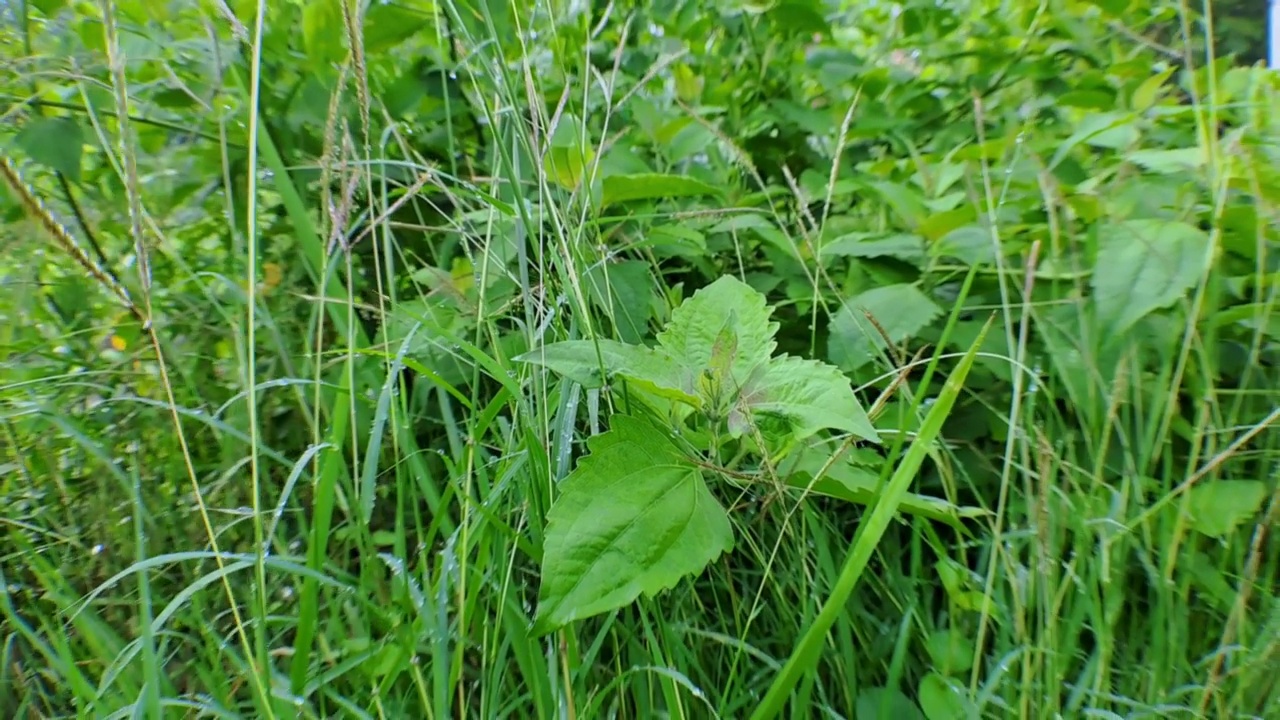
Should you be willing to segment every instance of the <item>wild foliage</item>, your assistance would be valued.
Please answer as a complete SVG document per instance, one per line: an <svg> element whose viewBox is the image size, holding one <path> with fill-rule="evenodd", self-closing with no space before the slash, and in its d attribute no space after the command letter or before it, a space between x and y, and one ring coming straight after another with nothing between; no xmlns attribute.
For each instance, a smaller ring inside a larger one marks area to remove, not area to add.
<svg viewBox="0 0 1280 720"><path fill-rule="evenodd" d="M1280 85L1274 72L1215 57L1205 21L1184 4L1154 2L852 3L805 0L511 4L415 0L180 3L36 1L0 4L0 219L0 715L7 717L778 717L1278 717L1280 644L1279 315Z"/></svg>

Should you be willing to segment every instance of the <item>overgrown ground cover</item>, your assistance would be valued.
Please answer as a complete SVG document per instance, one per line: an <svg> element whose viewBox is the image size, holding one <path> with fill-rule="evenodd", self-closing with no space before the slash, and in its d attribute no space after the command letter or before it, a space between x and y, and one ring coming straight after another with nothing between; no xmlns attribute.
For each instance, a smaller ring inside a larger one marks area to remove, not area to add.
<svg viewBox="0 0 1280 720"><path fill-rule="evenodd" d="M737 718L1280 717L1280 315L1275 314L1280 275L1280 83L1275 73L1217 57L1208 9L1151 0L846 4L813 0L497 3L336 0L185 2L0 2L0 214L0 717Z"/></svg>

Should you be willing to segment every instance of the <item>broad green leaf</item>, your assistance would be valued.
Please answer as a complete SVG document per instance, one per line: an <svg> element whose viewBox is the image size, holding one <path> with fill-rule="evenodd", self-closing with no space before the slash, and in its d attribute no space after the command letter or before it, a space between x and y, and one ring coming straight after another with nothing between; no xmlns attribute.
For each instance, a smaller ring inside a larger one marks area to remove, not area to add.
<svg viewBox="0 0 1280 720"><path fill-rule="evenodd" d="M684 257L699 257L705 255L707 250L706 236L697 231L680 225L670 224L657 226L650 229L647 237L633 246L638 249L648 246L653 248L661 255L676 255Z"/></svg>
<svg viewBox="0 0 1280 720"><path fill-rule="evenodd" d="M574 190L581 184L583 178L595 157L595 149L586 143L584 126L575 114L566 113L556 126L552 134L550 146L543 158L543 169L555 182L565 189Z"/></svg>
<svg viewBox="0 0 1280 720"><path fill-rule="evenodd" d="M742 405L751 412L779 417L788 421L796 437L802 439L824 428L832 428L851 433L863 439L878 443L879 436L858 401L847 378L836 367L815 361L788 356L782 356L773 360L761 375L757 376L741 398Z"/></svg>
<svg viewBox="0 0 1280 720"><path fill-rule="evenodd" d="M976 708L968 696L968 692L963 684L936 673L930 673L922 679L918 689L918 700L927 720L962 720L977 719L979 715Z"/></svg>
<svg viewBox="0 0 1280 720"><path fill-rule="evenodd" d="M51 17L63 7L67 4L67 0L28 0L32 6L36 7L47 17Z"/></svg>
<svg viewBox="0 0 1280 720"><path fill-rule="evenodd" d="M923 202L918 192L908 186L887 181L872 181L869 185L899 217L909 227L913 228L917 226L924 214Z"/></svg>
<svg viewBox="0 0 1280 720"><path fill-rule="evenodd" d="M713 186L693 178L684 176L652 173L615 175L604 178L602 201L605 205L638 200L705 195L717 195L719 191Z"/></svg>
<svg viewBox="0 0 1280 720"><path fill-rule="evenodd" d="M856 370L876 358L876 350L885 347L885 339L879 330L883 329L892 343L899 343L913 336L932 322L941 313L941 309L913 284L897 284L875 288L848 300L833 318L829 346L829 359L844 370ZM870 314L879 325L879 329L867 318L866 313Z"/></svg>
<svg viewBox="0 0 1280 720"><path fill-rule="evenodd" d="M733 276L723 276L714 282L698 291L673 311L669 324L658 336L659 342L672 359L698 372L709 367L717 338L732 314L736 315L737 340L731 363L732 378L739 387L745 384L754 369L768 360L776 346L773 337L779 325L769 320L770 311L763 295Z"/></svg>
<svg viewBox="0 0 1280 720"><path fill-rule="evenodd" d="M636 260L629 260L616 263L594 265L584 276L586 286L592 301L610 317L617 335L625 342L638 344L646 333L653 313L653 283L648 262Z"/></svg>
<svg viewBox="0 0 1280 720"><path fill-rule="evenodd" d="M748 236L748 233L756 235L769 244L789 255L794 254L794 243L769 219L763 215L755 213L742 213L731 217L715 225L708 230L708 234L723 233L729 233L739 237Z"/></svg>
<svg viewBox="0 0 1280 720"><path fill-rule="evenodd" d="M726 275L693 295L673 311L671 320L658 337L659 347L648 348L607 339L596 341L577 340L554 343L515 358L519 361L539 364L591 388L602 387L611 375L619 375L649 392L702 409L714 421L728 419L731 434L741 435L753 413L785 419L795 436L803 438L825 428L835 428L878 443L878 437L847 381L835 367L791 357L771 358L778 323L770 321L770 309L761 293L738 279Z"/></svg>
<svg viewBox="0 0 1280 720"><path fill-rule="evenodd" d="M566 189L573 190L580 185L588 167L594 158L594 149L570 147L571 148L553 147L548 150L543 162L543 169L557 184Z"/></svg>
<svg viewBox="0 0 1280 720"><path fill-rule="evenodd" d="M734 539L728 515L707 488L699 467L689 462L665 434L641 420L616 414L609 432L588 442L592 451L562 483L560 496L549 513L542 565L542 582L533 633L540 635L577 620L624 606L643 594L651 596L700 571L721 554L732 550Z"/></svg>
<svg viewBox="0 0 1280 720"><path fill-rule="evenodd" d="M1149 313L1172 304L1196 282L1204 265L1210 242L1208 236L1198 228L1183 222L1143 219L1104 226L1099 231L1097 262L1092 281L1093 298L1099 322L1108 334L1117 335L1124 332Z"/></svg>
<svg viewBox="0 0 1280 720"><path fill-rule="evenodd" d="M977 224L970 224L950 231L931 246L930 251L935 257L948 256L956 258L970 265L976 265L995 262L995 249L990 231Z"/></svg>
<svg viewBox="0 0 1280 720"><path fill-rule="evenodd" d="M926 640L926 647L935 668L945 674L953 674L967 672L972 666L975 651L973 639L952 630L935 630L929 634Z"/></svg>
<svg viewBox="0 0 1280 720"><path fill-rule="evenodd" d="M551 148L569 149L581 147L585 141L585 129L582 122L578 116L572 113L564 113L553 130L550 144Z"/></svg>
<svg viewBox="0 0 1280 720"><path fill-rule="evenodd" d="M417 8L407 4L386 2L370 3L365 15L363 26L365 49L367 55L383 53L416 35L420 37L430 37L435 25L433 14L429 10Z"/></svg>
<svg viewBox="0 0 1280 720"><path fill-rule="evenodd" d="M856 720L923 720L923 716L916 704L898 689L886 687L873 687L860 692L857 699L855 716Z"/></svg>
<svg viewBox="0 0 1280 720"><path fill-rule="evenodd" d="M1200 147L1138 150L1126 154L1125 158L1149 171L1163 175L1185 172L1197 171L1204 167L1208 161L1207 151Z"/></svg>
<svg viewBox="0 0 1280 720"><path fill-rule="evenodd" d="M599 388L605 384L609 375L618 374L661 396L698 406L700 402L693 394L692 378L661 348L653 349L637 345L630 345L609 339L596 340L576 340L553 343L517 356L516 361L538 364L575 381L587 388ZM605 375L601 374L602 364Z"/></svg>
<svg viewBox="0 0 1280 720"><path fill-rule="evenodd" d="M879 257L885 256L892 257L919 265L923 262L925 255L925 248L923 240L920 236L911 234L897 234L885 236L869 233L854 233L836 238L822 248L822 256Z"/></svg>
<svg viewBox="0 0 1280 720"><path fill-rule="evenodd" d="M1170 67L1147 78L1134 90L1131 100L1131 104L1134 110L1140 113L1144 112L1154 106L1164 88L1165 84L1176 68Z"/></svg>
<svg viewBox="0 0 1280 720"><path fill-rule="evenodd" d="M79 182L84 141L83 132L78 122L69 117L51 117L35 119L27 123L16 135L15 142L25 150L33 160L66 176L68 180Z"/></svg>
<svg viewBox="0 0 1280 720"><path fill-rule="evenodd" d="M1193 529L1208 536L1221 538L1229 534L1259 511L1269 491L1263 482L1254 480L1217 480L1204 482L1196 486L1189 492L1186 504L1191 517L1191 525Z"/></svg>
<svg viewBox="0 0 1280 720"><path fill-rule="evenodd" d="M978 579L968 568L949 558L942 558L935 563L934 568L947 594L953 596L965 590L978 583Z"/></svg>
<svg viewBox="0 0 1280 720"><path fill-rule="evenodd" d="M348 0L309 0L303 9L302 26L302 37L304 50L310 63L317 69L325 68L340 59L345 51L343 40L344 24L340 3Z"/></svg>
<svg viewBox="0 0 1280 720"><path fill-rule="evenodd" d="M1129 146L1138 139L1138 132L1134 125L1135 115L1130 113L1096 113L1085 116L1078 128L1058 149L1049 164L1050 171L1069 156L1070 152L1083 143L1097 147L1118 148Z"/></svg>

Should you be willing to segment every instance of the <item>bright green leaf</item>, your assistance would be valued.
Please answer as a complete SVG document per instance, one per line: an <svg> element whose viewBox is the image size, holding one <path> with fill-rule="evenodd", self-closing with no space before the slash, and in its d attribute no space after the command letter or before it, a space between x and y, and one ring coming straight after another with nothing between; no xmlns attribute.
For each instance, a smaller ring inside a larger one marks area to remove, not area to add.
<svg viewBox="0 0 1280 720"><path fill-rule="evenodd" d="M690 177L683 176L651 173L615 175L604 178L602 201L605 205L638 200L705 195L717 195L719 191L713 186Z"/></svg>
<svg viewBox="0 0 1280 720"><path fill-rule="evenodd" d="M639 343L647 331L649 322L652 316L653 283L648 262L636 260L629 260L616 263L595 265L584 274L584 283L593 302L609 316L617 334L623 341L634 344Z"/></svg>
<svg viewBox="0 0 1280 720"><path fill-rule="evenodd" d="M996 250L990 231L976 224L970 224L950 231L931 246L930 251L935 257L948 256L956 258L970 265L994 263Z"/></svg>
<svg viewBox="0 0 1280 720"><path fill-rule="evenodd" d="M724 276L697 292L673 311L669 324L658 336L658 341L674 360L698 372L709 367L718 335L733 313L736 317L737 340L731 363L732 377L737 386L745 385L752 371L770 358L776 345L773 339L779 324L769 321L770 312L765 297L745 283L731 276Z"/></svg>
<svg viewBox="0 0 1280 720"><path fill-rule="evenodd" d="M582 122L577 115L570 113L565 113L556 124L552 133L551 142L551 148L567 149L579 148L586 142L585 135L585 129Z"/></svg>
<svg viewBox="0 0 1280 720"><path fill-rule="evenodd" d="M731 434L740 435L747 427L752 413L784 419L797 437L803 438L825 428L835 428L878 443L878 437L847 381L835 367L793 357L772 358L778 324L770 320L771 309L761 293L733 276L725 276L696 292L673 311L670 322L658 336L659 347L651 348L605 339L597 341L578 340L555 343L517 357L517 361L537 363L591 388L602 387L610 376L618 375L659 396L701 408L714 420L728 419Z"/></svg>
<svg viewBox="0 0 1280 720"><path fill-rule="evenodd" d="M794 243L769 219L763 215L755 213L742 213L729 218L717 224L708 230L708 234L727 233L743 236L749 233L758 236L766 242L789 255L794 253Z"/></svg>
<svg viewBox="0 0 1280 720"><path fill-rule="evenodd" d="M928 720L966 720L979 717L976 707L969 698L967 690L963 684L936 673L929 673L922 680L918 689L918 700Z"/></svg>
<svg viewBox="0 0 1280 720"><path fill-rule="evenodd" d="M907 226L912 228L916 227L923 217L924 213L923 201L918 191L905 185L886 181L872 181L869 186L899 217Z"/></svg>
<svg viewBox="0 0 1280 720"><path fill-rule="evenodd" d="M971 638L951 630L935 630L926 639L926 647L935 668L945 674L953 674L966 672L971 668L975 651L974 643Z"/></svg>
<svg viewBox="0 0 1280 720"><path fill-rule="evenodd" d="M661 396L698 406L699 402L692 392L692 381L681 367L663 350L630 345L609 339L565 341L544 346L515 357L516 361L538 364L590 388L602 387L610 375L618 374Z"/></svg>
<svg viewBox="0 0 1280 720"><path fill-rule="evenodd" d="M773 360L742 395L742 404L752 412L784 418L789 422L796 437L802 439L824 428L832 428L851 433L865 440L878 443L879 436L857 399L847 378L836 367L815 361L788 356L783 356Z"/></svg>
<svg viewBox="0 0 1280 720"><path fill-rule="evenodd" d="M1132 96L1131 103L1134 110L1138 112L1144 112L1154 106L1169 78L1176 68L1172 66L1160 72L1152 75L1144 80L1135 90Z"/></svg>
<svg viewBox="0 0 1280 720"><path fill-rule="evenodd" d="M1208 163L1208 155L1206 150L1200 147L1185 148L1136 150L1125 155L1126 159L1154 173L1166 175L1182 172L1190 172L1200 170Z"/></svg>
<svg viewBox="0 0 1280 720"><path fill-rule="evenodd" d="M822 256L877 257L888 256L919 265L923 262L925 255L925 248L923 240L920 236L911 234L897 234L885 236L868 233L854 233L837 238L822 248Z"/></svg>
<svg viewBox="0 0 1280 720"><path fill-rule="evenodd" d="M932 322L941 313L941 309L913 284L897 284L875 288L848 300L833 318L829 346L829 356L832 362L846 370L856 370L871 361L876 355L876 349L885 347L885 340L880 330L884 331L892 343L899 343L913 336ZM868 319L866 313L870 314L879 325L879 329Z"/></svg>
<svg viewBox="0 0 1280 720"><path fill-rule="evenodd" d="M1138 140L1138 131L1134 125L1135 115L1127 113L1095 113L1085 116L1077 130L1058 149L1049 164L1049 170L1053 169L1066 158L1078 146L1083 143L1096 147L1113 148L1125 148Z"/></svg>
<svg viewBox="0 0 1280 720"><path fill-rule="evenodd" d="M1202 230L1184 222L1144 219L1127 221L1105 226L1099 230L1097 262L1092 282L1097 317L1107 333L1114 336L1124 332L1149 313L1172 304L1186 293L1197 280L1205 263L1210 240Z"/></svg>
<svg viewBox="0 0 1280 720"><path fill-rule="evenodd" d="M595 156L594 149L587 147L562 147L553 145L546 154L543 160L543 170L560 186L568 190L575 190L580 185L585 174Z"/></svg>
<svg viewBox="0 0 1280 720"><path fill-rule="evenodd" d="M379 54L385 52L416 35L420 37L432 37L435 24L432 12L402 3L377 2L368 5L363 25L365 49L366 55Z"/></svg>
<svg viewBox="0 0 1280 720"><path fill-rule="evenodd" d="M857 699L855 716L856 720L922 720L923 716L916 704L898 689L886 687L873 687L860 692Z"/></svg>
<svg viewBox="0 0 1280 720"><path fill-rule="evenodd" d="M689 462L665 434L641 420L615 414L610 432L588 441L592 451L562 483L560 496L549 513L534 634L543 634L576 620L622 607L643 594L650 596L675 585L681 578L699 572L721 554L733 550L733 532L726 512L706 487L699 467Z"/></svg>
<svg viewBox="0 0 1280 720"><path fill-rule="evenodd" d="M64 175L71 181L79 181L83 151L84 137L81 127L74 119L66 117L38 118L28 122L16 136L14 141L21 147L37 162Z"/></svg>
<svg viewBox="0 0 1280 720"><path fill-rule="evenodd" d="M303 47L309 62L317 69L326 68L341 58L345 51L343 43L344 25L340 3L347 0L310 0L303 9L302 26Z"/></svg>
<svg viewBox="0 0 1280 720"><path fill-rule="evenodd" d="M1191 527L1204 535L1221 538L1229 534L1259 511L1268 494L1268 490L1264 482L1253 480L1219 480L1205 482L1196 486L1189 492L1186 505L1191 516Z"/></svg>

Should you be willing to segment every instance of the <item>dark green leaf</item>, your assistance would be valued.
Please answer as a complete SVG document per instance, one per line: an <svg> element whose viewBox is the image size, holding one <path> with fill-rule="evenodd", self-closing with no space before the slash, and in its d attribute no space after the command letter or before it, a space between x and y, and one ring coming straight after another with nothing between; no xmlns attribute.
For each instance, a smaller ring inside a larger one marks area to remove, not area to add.
<svg viewBox="0 0 1280 720"><path fill-rule="evenodd" d="M1097 318L1108 334L1117 335L1125 332L1150 312L1170 305L1187 292L1198 279L1208 259L1209 238L1202 230L1183 222L1155 220L1132 220L1100 228L1097 264L1092 282Z"/></svg>
<svg viewBox="0 0 1280 720"><path fill-rule="evenodd" d="M610 432L589 441L592 451L562 483L561 494L549 513L534 634L544 634L573 621L627 605L642 594L653 595L670 587L687 575L698 573L722 553L731 551L734 543L729 517L706 487L699 467L687 461L679 449L661 431L638 419L615 414Z"/></svg>
<svg viewBox="0 0 1280 720"><path fill-rule="evenodd" d="M602 202L605 205L637 200L704 195L715 195L719 192L715 187L690 177L652 173L627 175L615 175L604 178Z"/></svg>
<svg viewBox="0 0 1280 720"><path fill-rule="evenodd" d="M1267 486L1263 482L1254 480L1217 480L1202 482L1189 492L1186 505L1191 516L1191 525L1197 532L1214 537L1225 537L1259 511L1268 494Z"/></svg>
<svg viewBox="0 0 1280 720"><path fill-rule="evenodd" d="M37 118L26 124L16 136L15 141L21 147L37 162L66 176L69 180L78 182L80 178L84 139L82 128L74 119L66 117Z"/></svg>

